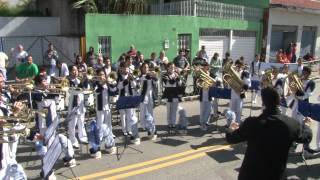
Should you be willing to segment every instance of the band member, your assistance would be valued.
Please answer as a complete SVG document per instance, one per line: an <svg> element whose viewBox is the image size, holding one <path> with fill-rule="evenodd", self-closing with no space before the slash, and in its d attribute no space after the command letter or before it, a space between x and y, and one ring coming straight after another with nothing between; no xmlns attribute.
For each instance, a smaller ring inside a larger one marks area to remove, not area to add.
<svg viewBox="0 0 320 180"><path fill-rule="evenodd" d="M275 68L273 68L272 71L272 85L278 93L280 98L280 105L279 105L281 110L281 114L286 115L287 109L287 105L286 96L285 92L287 92L287 74L279 73L279 70Z"/></svg>
<svg viewBox="0 0 320 180"><path fill-rule="evenodd" d="M156 76L155 72L150 72L148 62L147 64L146 62L142 64L141 69L141 75L139 81L140 81L141 89L141 95L143 99L140 105L140 120L144 127L147 131L150 138L150 139L154 140L157 138L155 122L154 115L153 116L154 101L156 98L155 91L157 87L158 80Z"/></svg>
<svg viewBox="0 0 320 180"><path fill-rule="evenodd" d="M260 80L259 72L260 70L260 64L261 66L260 59L260 55L258 54L255 55L255 60L251 62L251 68L250 66L251 72L251 79L254 80ZM253 104L255 104L257 99L258 93L258 91L255 91L254 94L252 101Z"/></svg>
<svg viewBox="0 0 320 180"><path fill-rule="evenodd" d="M140 143L140 140L138 132L138 120L136 116L135 110L134 108L131 108L127 109L123 109L119 110L121 123L122 123L122 131L124 135L125 136L131 135L132 144L133 143L137 145L141 144ZM119 98L123 96L133 96L137 94L137 88L138 90L137 84L132 74L129 73L130 71L127 63L121 63L120 66L120 76L118 76L118 83L117 87L119 91Z"/></svg>
<svg viewBox="0 0 320 180"><path fill-rule="evenodd" d="M111 111L109 103L109 92L114 92L118 89L116 89L116 84L109 84L105 75L104 70L101 69L96 71L99 78L94 84L93 86L95 90L96 107L96 111L97 119L96 124L98 132L99 135L97 140L94 141L96 142L100 142L104 137L105 143L105 147L107 151L111 154L114 154L116 151L114 136L112 132L112 128ZM101 153L98 149L92 148L90 151L91 154L95 154L96 158L100 156L101 158ZM104 127L103 129L103 125L105 125Z"/></svg>
<svg viewBox="0 0 320 180"><path fill-rule="evenodd" d="M234 90L232 88L231 95L230 110L232 110L236 115L236 122L239 123L241 122L243 99L246 98L242 96L245 94L240 94L240 95ZM247 90L250 86L251 84L250 75L248 71L244 70L244 64L239 60L238 59L235 63L236 69L235 69L242 81L243 81L244 87L241 87L245 90Z"/></svg>
<svg viewBox="0 0 320 180"><path fill-rule="evenodd" d="M212 101L211 103L212 98L209 93L209 88L205 89L206 88L200 88L200 92L199 90L200 96L200 127L202 131L206 131L208 126L209 126L209 118L211 113L212 107ZM203 72L205 73L213 79L213 74L210 73L209 69L209 65L207 62L203 62Z"/></svg>
<svg viewBox="0 0 320 180"><path fill-rule="evenodd" d="M78 71L77 66L73 65L70 70L71 74L68 78L70 86L73 88L69 90L69 97L68 114L67 119L68 117L68 131L69 137L74 147L75 148L79 148L79 143L76 137L75 136L75 129L77 125L78 127L78 135L81 143L86 143L88 142L84 124L85 113L86 111L84 104L84 96L83 91L79 88L85 87L83 81L82 83L78 77Z"/></svg>
<svg viewBox="0 0 320 180"><path fill-rule="evenodd" d="M311 70L308 66L304 67L302 71L302 75L301 79L303 86L303 91L297 90L298 89L294 90L291 89L294 97L292 101L290 102L289 107L292 108L292 117L293 117L301 124L304 122L302 121L306 118L299 112L298 104L298 100L301 100L309 102L309 97L311 97L315 88L315 83L311 78L310 80ZM310 148L309 144L304 144L304 152L312 154L316 152L314 150Z"/></svg>
<svg viewBox="0 0 320 180"><path fill-rule="evenodd" d="M163 77L163 81L165 89L165 93L167 91L166 96L164 92L164 95L167 100L167 118L169 131L177 129L176 128L176 115L178 110L179 102L180 100L181 102L181 94L178 92L182 85L182 81L178 73L175 68L175 65L172 63L168 63L167 72ZM184 123L183 124L179 123L179 124L182 127L178 127L183 131L187 130L186 129L186 124ZM179 107L179 115L181 112L181 115L185 115L184 109ZM181 118L182 122L185 122L185 119ZM177 91L175 92L168 92L170 91Z"/></svg>

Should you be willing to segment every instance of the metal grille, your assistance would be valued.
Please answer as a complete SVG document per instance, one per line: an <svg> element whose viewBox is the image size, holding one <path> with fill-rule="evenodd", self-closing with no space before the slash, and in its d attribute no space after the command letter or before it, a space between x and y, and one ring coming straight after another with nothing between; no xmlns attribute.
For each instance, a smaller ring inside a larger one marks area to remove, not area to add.
<svg viewBox="0 0 320 180"><path fill-rule="evenodd" d="M200 32L199 35L202 36L225 36L229 37L230 33L230 30L213 29L211 29L213 28L201 28L199 32Z"/></svg>
<svg viewBox="0 0 320 180"><path fill-rule="evenodd" d="M234 36L243 37L256 37L256 32L252 31L248 31L234 30L233 33Z"/></svg>
<svg viewBox="0 0 320 180"><path fill-rule="evenodd" d="M191 52L191 42L192 44L191 39L192 38L191 34L179 34L178 37L178 49L189 49Z"/></svg>
<svg viewBox="0 0 320 180"><path fill-rule="evenodd" d="M98 38L98 52L102 54L104 56L111 57L111 36L101 36L99 37Z"/></svg>

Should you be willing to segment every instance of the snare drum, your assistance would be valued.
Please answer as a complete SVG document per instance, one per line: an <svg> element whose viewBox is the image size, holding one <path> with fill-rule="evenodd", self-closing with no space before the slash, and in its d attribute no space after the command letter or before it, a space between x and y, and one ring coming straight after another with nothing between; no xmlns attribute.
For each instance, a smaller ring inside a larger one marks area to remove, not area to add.
<svg viewBox="0 0 320 180"><path fill-rule="evenodd" d="M84 103L85 107L90 107L94 106L94 96L91 92L91 94L86 94L88 93L84 94Z"/></svg>
<svg viewBox="0 0 320 180"><path fill-rule="evenodd" d="M65 96L63 95L58 95L60 96L56 96L55 99L57 111L64 111L66 109L65 106Z"/></svg>

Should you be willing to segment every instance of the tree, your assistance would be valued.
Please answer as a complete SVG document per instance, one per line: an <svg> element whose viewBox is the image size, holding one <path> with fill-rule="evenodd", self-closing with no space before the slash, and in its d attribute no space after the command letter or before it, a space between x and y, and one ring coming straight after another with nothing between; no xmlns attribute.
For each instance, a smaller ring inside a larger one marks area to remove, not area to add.
<svg viewBox="0 0 320 180"><path fill-rule="evenodd" d="M98 13L98 10L95 0L76 0L74 3L73 1L72 8L77 9L83 9L85 12L90 13Z"/></svg>

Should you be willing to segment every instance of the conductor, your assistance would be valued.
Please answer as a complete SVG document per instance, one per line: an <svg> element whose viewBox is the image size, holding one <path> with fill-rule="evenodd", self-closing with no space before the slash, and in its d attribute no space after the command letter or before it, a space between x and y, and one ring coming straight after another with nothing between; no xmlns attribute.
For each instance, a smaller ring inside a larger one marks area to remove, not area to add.
<svg viewBox="0 0 320 180"><path fill-rule="evenodd" d="M247 147L242 165L238 177L239 180L279 180L286 179L286 174L285 172L289 149L293 142L304 143L309 143L312 139L312 133L310 127L309 128L311 122L309 118L306 118L302 126L295 120L287 116L281 114L279 107L280 98L276 90L270 87L269 87L262 90L261 94L263 103L265 107L261 115L257 117L248 117L240 126L236 123L232 123L227 131L226 136L228 143L237 143L247 141Z"/></svg>

